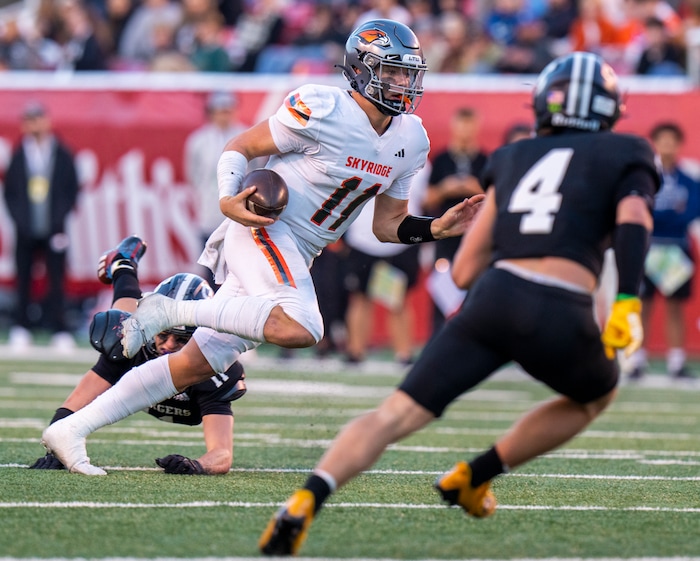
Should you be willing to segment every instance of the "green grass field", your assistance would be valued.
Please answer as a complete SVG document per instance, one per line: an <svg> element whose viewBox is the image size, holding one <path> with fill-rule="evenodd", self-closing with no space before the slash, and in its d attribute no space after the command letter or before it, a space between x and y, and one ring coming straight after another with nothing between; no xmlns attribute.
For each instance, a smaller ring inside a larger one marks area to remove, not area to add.
<svg viewBox="0 0 700 561"><path fill-rule="evenodd" d="M441 505L431 485L437 475L489 446L521 413L552 394L518 373L508 370L452 406L445 418L389 450L374 468L338 492L313 524L302 557L367 559L700 558L700 382L673 385L658 374L635 386L625 385L613 407L571 444L495 482L499 511L490 519L476 520ZM1 358L0 368L0 560L35 558L257 558L257 539L274 510L302 482L340 427L349 419L377 404L401 380L402 370L380 361L352 370L335 361L314 360L308 354L287 362L274 360L269 353L247 367L249 392L235 404L235 467L226 477L167 476L155 468L154 458L176 452L196 457L204 451L200 428L164 424L142 413L92 434L87 443L92 462L108 469L109 476L89 478L63 472L26 470L26 466L43 454L39 436L55 410L91 363L92 354L85 350L73 361L58 361L39 352L33 360Z"/></svg>

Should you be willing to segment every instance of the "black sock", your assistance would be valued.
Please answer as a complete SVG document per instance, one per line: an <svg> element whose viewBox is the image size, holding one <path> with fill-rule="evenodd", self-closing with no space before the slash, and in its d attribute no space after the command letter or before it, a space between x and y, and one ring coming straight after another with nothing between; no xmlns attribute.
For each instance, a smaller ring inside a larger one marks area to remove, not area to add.
<svg viewBox="0 0 700 561"><path fill-rule="evenodd" d="M50 422L50 424L52 424L64 418L69 416L75 412L72 411L64 407L62 407L57 409L53 417Z"/></svg>
<svg viewBox="0 0 700 561"><path fill-rule="evenodd" d="M315 508L314 515L318 512L327 498L331 495L331 490L327 482L320 476L312 474L307 480L303 488L311 491L315 499Z"/></svg>
<svg viewBox="0 0 700 561"><path fill-rule="evenodd" d="M507 472L507 467L505 467L495 448L495 446L469 462L472 474L471 486L475 488L501 474Z"/></svg>
<svg viewBox="0 0 700 561"><path fill-rule="evenodd" d="M130 298L141 299L142 294L137 276L134 268L116 268L113 273L113 302L121 298Z"/></svg>

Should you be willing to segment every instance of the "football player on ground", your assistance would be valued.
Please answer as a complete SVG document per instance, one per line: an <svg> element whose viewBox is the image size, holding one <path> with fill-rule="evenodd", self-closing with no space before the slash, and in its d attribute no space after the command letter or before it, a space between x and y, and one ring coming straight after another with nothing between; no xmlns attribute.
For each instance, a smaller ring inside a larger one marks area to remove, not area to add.
<svg viewBox="0 0 700 561"><path fill-rule="evenodd" d="M613 70L595 54L579 52L552 61L539 76L533 96L537 136L501 148L492 154L482 179L486 194L485 205L459 247L452 272L456 284L470 290L462 308L429 343L398 389L375 410L353 421L342 430L307 481L273 517L258 542L264 555L296 554L312 520L330 494L376 462L387 447L443 415L447 406L511 360L533 376L559 395L524 415L493 447L469 462L462 461L435 482L436 489L450 505L458 505L474 517L487 517L496 510L496 500L491 490L491 479L569 441L597 417L614 398L619 375L615 349L635 350L641 343L641 305L638 294L652 221L651 208L659 183L650 146L642 138L610 132L620 113L620 99ZM617 297L602 335L594 317L593 294L602 267L604 250L613 242L619 276Z"/></svg>
<svg viewBox="0 0 700 561"><path fill-rule="evenodd" d="M78 413L47 428L42 442L73 470L89 474L92 468L87 459L85 437L99 428L164 399L218 371L225 371L242 352L266 341L286 348L309 347L322 340L323 324L309 268L325 246L338 240L369 199L375 197L373 232L382 241L412 244L462 234L476 213L483 194L461 201L437 219L409 215L407 207L411 179L425 164L430 144L420 119L412 114L423 93L422 81L426 66L416 35L403 24L387 20L372 20L353 31L347 41L344 70L350 89L310 84L289 93L277 113L228 142L218 166L220 206L226 219L210 238L200 261L216 273L216 283L223 283L211 301L179 302L154 295L140 301L136 313L123 323L125 355L130 356L155 334L176 325L203 325L181 351L149 362L128 373L116 385ZM250 159L270 155L267 166L280 174L289 187L289 203L278 219L261 217L246 209L246 198L255 191L253 186L238 192Z"/></svg>
<svg viewBox="0 0 700 561"><path fill-rule="evenodd" d="M175 352L183 347L194 333L194 328L182 326L161 332L140 349L133 359L124 359L116 333L124 316L135 310L138 299L142 296L137 275L137 265L146 250L146 244L137 235L126 238L114 249L103 255L98 266L98 276L103 283L113 285L113 301L111 310L96 314L90 329L91 342L102 353L96 364L86 373L52 418L51 424L78 411L112 386L131 368L160 356ZM244 370L239 362L235 362L225 373L220 373L187 388L178 394L146 409L149 414L164 421L193 426L202 424L206 451L200 458L193 459L177 454L156 459L156 463L168 474L226 474L230 469L233 457L233 417L231 402L243 396L246 391ZM177 300L190 301L211 298L214 292L206 281L197 275L180 273L168 278L158 285L154 292ZM49 452L34 463L29 469L64 469L63 463Z"/></svg>

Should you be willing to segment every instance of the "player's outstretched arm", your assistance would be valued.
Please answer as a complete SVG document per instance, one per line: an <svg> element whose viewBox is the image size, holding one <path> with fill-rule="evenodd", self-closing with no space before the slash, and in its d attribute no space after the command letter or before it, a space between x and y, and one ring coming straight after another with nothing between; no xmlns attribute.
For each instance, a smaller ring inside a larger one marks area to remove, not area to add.
<svg viewBox="0 0 700 561"><path fill-rule="evenodd" d="M651 231L653 227L653 219L646 199L636 195L631 195L622 199L617 207L616 228L613 237L613 246L618 274L618 292L605 325L601 336L608 358L612 360L615 356L618 349L623 350L628 357L641 347L644 336L641 317L642 305L638 292L643 277L644 265Z"/></svg>
<svg viewBox="0 0 700 561"><path fill-rule="evenodd" d="M380 241L387 242L411 244L425 242L462 235L470 226L478 212L484 199L484 194L475 195L455 205L438 218L412 216L408 212L408 202L384 194L376 196L373 222L373 232Z"/></svg>
<svg viewBox="0 0 700 561"><path fill-rule="evenodd" d="M434 238L439 239L461 236L470 228L481 208L485 198L485 194L477 194L465 199L461 202L448 209L444 214L433 222L431 228Z"/></svg>

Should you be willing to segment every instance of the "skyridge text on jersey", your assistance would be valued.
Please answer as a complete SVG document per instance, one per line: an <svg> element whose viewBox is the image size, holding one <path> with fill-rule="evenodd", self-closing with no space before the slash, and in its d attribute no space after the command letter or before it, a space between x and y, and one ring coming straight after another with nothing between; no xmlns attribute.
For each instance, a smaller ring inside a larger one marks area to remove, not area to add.
<svg viewBox="0 0 700 561"><path fill-rule="evenodd" d="M349 156L346 161L346 166L355 169L359 169L368 173L382 177L389 177L393 167L373 162L360 158Z"/></svg>

